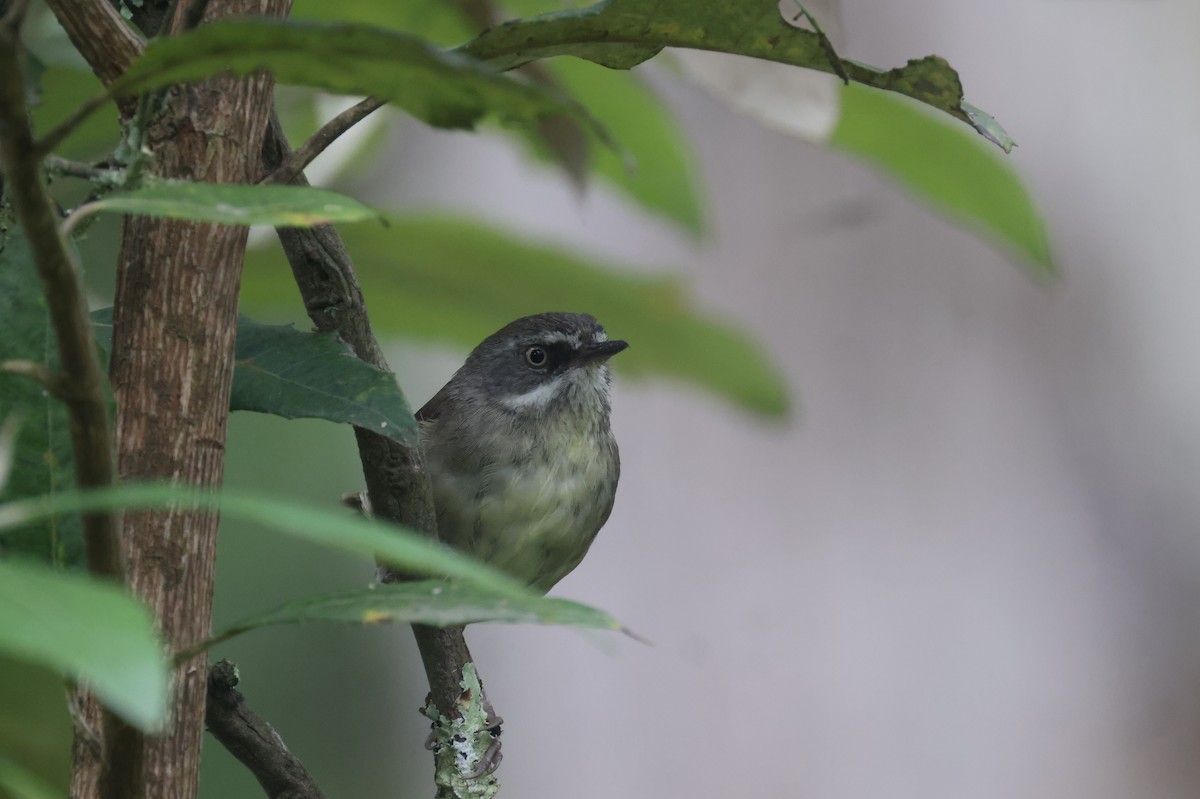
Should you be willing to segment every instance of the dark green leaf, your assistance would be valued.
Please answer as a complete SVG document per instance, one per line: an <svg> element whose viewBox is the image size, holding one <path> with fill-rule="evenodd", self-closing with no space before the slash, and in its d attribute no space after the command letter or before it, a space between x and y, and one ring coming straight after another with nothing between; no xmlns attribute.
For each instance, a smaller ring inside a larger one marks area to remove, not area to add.
<svg viewBox="0 0 1200 799"><path fill-rule="evenodd" d="M248 521L296 538L379 560L409 574L455 578L514 600L525 599L535 594L512 578L468 556L402 527L360 517L347 510L338 512L252 494L225 492L218 494L182 486L146 485L124 485L102 490L64 492L54 498L42 497L0 505L0 532L58 514L136 508L180 508L218 510L224 516Z"/></svg>
<svg viewBox="0 0 1200 799"><path fill-rule="evenodd" d="M860 83L905 94L960 119L1008 151L1013 142L994 120L963 101L963 92L957 73L941 58L933 56L911 61L905 66L887 71L835 56L827 40L817 32L791 27L780 15L777 4L758 0L733 0L717 3L698 3L691 0L605 0L587 8L509 22L490 28L460 49L478 58L506 69L540 58L569 55L590 60L615 68L628 68L656 54L662 47L682 47L738 54L834 73Z"/></svg>
<svg viewBox="0 0 1200 799"><path fill-rule="evenodd" d="M1015 171L991 150L967 133L901 98L853 84L843 87L841 119L831 138L831 145L878 167L940 211L982 232L1016 252L1036 277L1047 277L1055 273L1045 229L1033 202Z"/></svg>
<svg viewBox="0 0 1200 799"><path fill-rule="evenodd" d="M65 795L47 783L38 776L15 762L0 755L0 796L9 797L13 799L62 799Z"/></svg>
<svg viewBox="0 0 1200 799"><path fill-rule="evenodd" d="M552 247L526 242L465 219L416 217L393 219L387 230L360 227L346 231L345 239L371 304L373 324L378 331L417 338L448 340L470 347L514 318L551 309L593 312L614 336L631 341L630 349L613 362L618 372L625 375L664 375L687 380L762 414L780 415L789 405L783 379L757 344L739 330L695 308L677 279L629 273ZM241 299L247 306L287 311L280 287L289 270L281 253L276 248L249 252Z"/></svg>
<svg viewBox="0 0 1200 799"><path fill-rule="evenodd" d="M215 636L206 646L211 646L251 630L267 626L314 622L330 622L355 625L389 623L420 623L437 626L459 625L482 622L528 623L568 625L602 629L621 630L622 626L606 613L569 600L536 596L516 599L459 583L432 580L426 581L377 585L320 596L303 598L237 622Z"/></svg>
<svg viewBox="0 0 1200 799"><path fill-rule="evenodd" d="M606 133L579 105L557 93L515 79L460 53L443 51L412 35L356 24L321 25L265 19L245 18L218 21L182 35L151 41L142 57L109 89L115 94L135 93L180 82L200 80L227 70L241 75L269 68L280 82L306 85L344 94L369 95L385 99L435 127L472 128L485 115L493 114L506 121L527 122L555 114L570 114L603 141L610 141Z"/></svg>
<svg viewBox="0 0 1200 799"><path fill-rule="evenodd" d="M353 198L323 189L296 186L198 183L180 180L164 180L130 191L111 194L86 206L92 210L214 222L239 225L261 225L303 227L334 222L351 222L382 218L377 212Z"/></svg>
<svg viewBox="0 0 1200 799"><path fill-rule="evenodd" d="M355 425L403 443L415 443L416 422L394 376L355 357L350 348L332 333L324 334L298 331L290 325L264 325L240 314L238 321L234 375L231 393L231 409L267 413L288 418L318 418ZM92 312L98 342L106 350L111 349L112 325L112 307Z"/></svg>
<svg viewBox="0 0 1200 799"><path fill-rule="evenodd" d="M92 95L103 89L101 82L90 70L59 65L49 65L42 77L43 94L40 103L31 111L36 132L42 136L77 109L81 99ZM68 158L87 160L99 158L112 151L120 139L119 114L111 103L100 112L90 116L56 149L56 153Z"/></svg>
<svg viewBox="0 0 1200 799"><path fill-rule="evenodd" d="M29 562L0 561L0 651L14 657L45 665L70 678L86 680L105 706L142 730L152 731L160 727L166 718L168 673L150 612L116 585L96 580L82 574L66 574ZM11 503L0 508L11 508L21 503Z"/></svg>
<svg viewBox="0 0 1200 799"><path fill-rule="evenodd" d="M0 486L0 501L55 493L74 486L69 421L65 406L30 378L0 371L0 422L19 425L8 484ZM0 240L0 318L3 322L3 333L0 337L0 360L27 360L49 367L57 364L56 341L38 277L25 237L14 223ZM78 517L70 515L29 525L0 539L0 555L18 553L58 564L76 564L82 561L82 532Z"/></svg>

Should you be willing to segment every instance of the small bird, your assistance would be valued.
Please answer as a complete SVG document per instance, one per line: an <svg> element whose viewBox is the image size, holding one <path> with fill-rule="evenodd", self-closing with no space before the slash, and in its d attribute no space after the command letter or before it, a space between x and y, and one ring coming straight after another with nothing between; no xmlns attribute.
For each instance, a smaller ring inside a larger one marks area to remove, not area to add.
<svg viewBox="0 0 1200 799"><path fill-rule="evenodd" d="M625 341L611 340L594 316L574 313L544 313L517 319L479 343L448 383L418 411L421 447L431 481L440 538L544 593L578 565L612 510L620 469L618 448L610 426L610 378L607 360L628 347Z"/></svg>

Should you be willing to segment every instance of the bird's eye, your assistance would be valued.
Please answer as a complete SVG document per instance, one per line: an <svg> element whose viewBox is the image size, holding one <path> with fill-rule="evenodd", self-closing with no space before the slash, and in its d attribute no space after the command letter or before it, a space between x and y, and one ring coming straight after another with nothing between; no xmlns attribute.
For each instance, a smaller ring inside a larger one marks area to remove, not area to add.
<svg viewBox="0 0 1200 799"><path fill-rule="evenodd" d="M545 365L548 359L547 351L541 347L535 346L527 349L525 353L525 357L528 363L533 366L538 367Z"/></svg>

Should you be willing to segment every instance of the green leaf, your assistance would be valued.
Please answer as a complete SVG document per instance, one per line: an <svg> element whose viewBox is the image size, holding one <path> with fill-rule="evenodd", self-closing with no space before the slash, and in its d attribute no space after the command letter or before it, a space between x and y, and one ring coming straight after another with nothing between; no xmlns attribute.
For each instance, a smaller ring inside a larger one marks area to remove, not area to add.
<svg viewBox="0 0 1200 799"><path fill-rule="evenodd" d="M418 36L438 46L447 46L462 42L475 32L467 23L460 4L437 0L407 0L403 2L380 2L376 0L339 0L336 4L325 0L294 0L290 17L294 20L313 20L327 22L354 22L401 31Z"/></svg>
<svg viewBox="0 0 1200 799"><path fill-rule="evenodd" d="M123 485L106 489L65 492L54 498L43 497L0 504L0 532L58 514L117 510L131 508L181 508L218 511L224 516L255 523L292 537L379 560L409 574L455 578L514 600L524 599L536 594L509 576L447 546L400 526L360 517L347 510L339 512L248 493L223 492L218 494L184 486L150 485Z"/></svg>
<svg viewBox="0 0 1200 799"><path fill-rule="evenodd" d="M158 730L166 719L168 676L166 664L149 611L119 587L81 574L65 574L31 562L0 561L0 652L49 667L68 678L86 681L105 706L142 730ZM6 509L23 503L11 503L0 507Z"/></svg>
<svg viewBox="0 0 1200 799"><path fill-rule="evenodd" d="M699 235L704 228L697 168L690 145L662 100L634 74L601 68L594 64L574 59L558 59L545 64L552 75L606 126L632 157L634 165L631 170L626 160L609 150L592 151L591 171L640 204L643 208L677 223L694 235Z"/></svg>
<svg viewBox="0 0 1200 799"><path fill-rule="evenodd" d="M182 35L152 40L141 58L109 89L114 95L135 93L176 83L199 80L228 70L242 75L269 68L281 83L294 83L352 95L369 95L387 100L433 126L471 129L485 115L493 114L508 122L529 122L555 114L569 114L605 142L612 143L607 134L579 105L553 91L514 79L461 53L444 51L419 38L404 33L355 24L324 25L255 18L220 20Z"/></svg>
<svg viewBox="0 0 1200 799"><path fill-rule="evenodd" d="M326 595L302 598L237 622L215 636L205 644L207 648L251 630L269 626L315 622L328 622L356 625L388 623L419 623L437 626L460 625L483 622L528 623L565 625L614 630L624 629L617 621L602 611L565 599L535 596L515 599L467 585L436 580L375 585Z"/></svg>
<svg viewBox="0 0 1200 799"><path fill-rule="evenodd" d="M665 375L689 381L763 415L782 415L788 408L785 382L761 349L745 333L694 308L678 279L634 274L549 246L527 242L469 220L439 217L393 218L387 230L359 227L345 231L345 239L372 308L372 321L377 331L416 338L449 341L471 347L512 319L528 314L552 310L576 310L595 314L613 336L628 340L632 347L613 362L620 375ZM242 287L242 303L262 309L291 310L280 285L291 276L282 253L275 248L250 251Z"/></svg>
<svg viewBox="0 0 1200 799"><path fill-rule="evenodd" d="M973 137L907 101L879 91L851 84L842 88L842 116L829 142L832 146L876 166L938 210L994 239L1018 255L1036 278L1050 277L1055 271L1043 221L1018 175L1008 164Z"/></svg>
<svg viewBox="0 0 1200 799"><path fill-rule="evenodd" d="M238 225L262 225L300 227L336 222L351 222L382 218L377 212L353 198L323 189L296 186L198 183L180 180L162 180L132 191L113 193L84 207L92 210L214 222Z"/></svg>
<svg viewBox="0 0 1200 799"><path fill-rule="evenodd" d="M64 404L51 396L30 378L0 371L0 423L19 425L9 480L0 487L0 501L60 492L74 486L73 461L68 414ZM49 367L57 365L57 345L41 286L26 240L19 227L10 222L7 233L0 238L0 318L3 322L3 333L0 337L0 360L27 360ZM77 516L66 516L31 524L0 539L0 556L17 553L50 563L79 564L83 559L82 530Z"/></svg>
<svg viewBox="0 0 1200 799"><path fill-rule="evenodd" d="M11 797L15 799L63 799L64 795L32 772L26 769L17 763L0 755L0 796Z"/></svg>
<svg viewBox="0 0 1200 799"><path fill-rule="evenodd" d="M91 70L50 64L42 76L42 99L32 110L32 118L37 135L43 135L78 109L80 99L94 94L104 87ZM79 160L95 160L112 151L120 140L119 113L111 102L100 112L86 118L55 151L64 157Z"/></svg>
<svg viewBox="0 0 1200 799"><path fill-rule="evenodd" d="M265 325L239 314L230 409L272 414L290 419L315 418L355 425L403 443L416 443L416 421L393 375L361 360L333 333L298 332L292 325ZM111 350L113 308L109 307L92 312L98 343L107 351Z"/></svg>
<svg viewBox="0 0 1200 799"><path fill-rule="evenodd" d="M837 74L845 79L905 94L962 120L1008 152L1013 141L991 117L963 102L963 92L957 73L937 55L911 61L905 66L887 71L835 56L826 37L816 32L793 27L782 19L776 4L759 0L730 0L718 3L698 3L691 0L605 0L587 8L513 21L492 27L459 49L505 70L536 59L567 55L594 61L613 68L628 68L656 54L664 47L681 47L739 54Z"/></svg>

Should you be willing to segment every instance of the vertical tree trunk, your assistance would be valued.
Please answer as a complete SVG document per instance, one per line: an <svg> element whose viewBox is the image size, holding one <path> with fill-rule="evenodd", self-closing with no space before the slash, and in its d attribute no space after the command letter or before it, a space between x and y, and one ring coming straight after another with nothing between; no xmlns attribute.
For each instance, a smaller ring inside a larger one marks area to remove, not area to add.
<svg viewBox="0 0 1200 799"><path fill-rule="evenodd" d="M221 483L234 354L238 290L247 234L247 228L131 217L125 221L119 258L110 374L118 406L115 431L118 474L125 482L151 480L216 487ZM268 74L244 79L219 78L173 90L167 109L146 131L157 175L207 182L246 183L260 178L260 154L274 82ZM122 532L130 588L155 611L166 644L171 650L193 644L209 634L218 518L214 514L156 511L125 513ZM172 718L162 736L144 736L127 729L106 743L107 770L93 747L76 745L71 795L77 799L99 797L188 799L196 795L205 703L206 659L203 655L176 669L171 696ZM210 4L209 15L262 14L285 16L291 0L229 0ZM189 3L181 2L177 14L184 14Z"/></svg>

